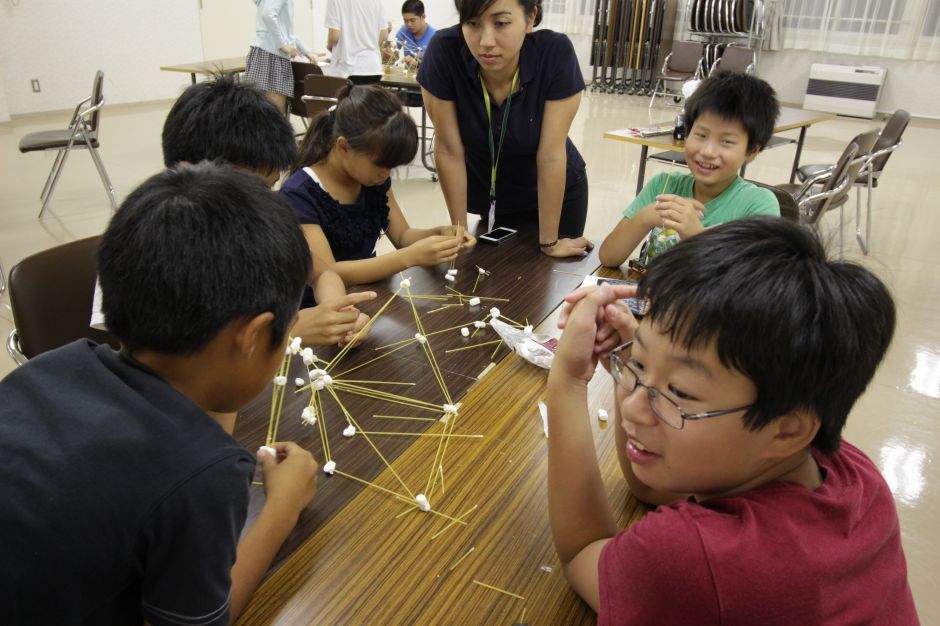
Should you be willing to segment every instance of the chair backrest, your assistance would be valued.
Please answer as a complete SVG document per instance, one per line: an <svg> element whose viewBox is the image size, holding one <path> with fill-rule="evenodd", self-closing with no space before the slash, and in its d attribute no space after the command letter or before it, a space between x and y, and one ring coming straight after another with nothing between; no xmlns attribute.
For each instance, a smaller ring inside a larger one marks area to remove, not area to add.
<svg viewBox="0 0 940 626"><path fill-rule="evenodd" d="M309 75L323 75L323 71L317 64L304 62L291 62L294 85L294 94L290 101L290 113L303 117L308 117L307 109L302 99L305 92L305 78Z"/></svg>
<svg viewBox="0 0 940 626"><path fill-rule="evenodd" d="M101 103L103 99L103 72L99 69L94 77L91 99L88 106L95 106ZM96 137L99 126L101 109L99 108L92 113L88 123L88 128L93 137Z"/></svg>
<svg viewBox="0 0 940 626"><path fill-rule="evenodd" d="M851 187L858 177L867 160L867 156L871 153L879 134L879 129L872 129L855 137L848 145L830 174L824 181L820 192L797 200L801 207L804 218L808 223L815 224L824 213L840 206L846 202Z"/></svg>
<svg viewBox="0 0 940 626"><path fill-rule="evenodd" d="M898 109L892 115L886 123L874 145L873 152L877 152L896 145L900 141L901 137L910 121L910 115L906 110ZM875 158L870 165L873 177L878 177L884 168L887 161L893 152L887 152Z"/></svg>
<svg viewBox="0 0 940 626"><path fill-rule="evenodd" d="M306 106L308 116L312 117L336 104L339 91L348 84L348 80L341 77L318 75L308 75L304 80L304 102Z"/></svg>
<svg viewBox="0 0 940 626"><path fill-rule="evenodd" d="M697 70L703 54L703 43L691 41L677 41L673 43L672 52L669 58L668 69L676 72L693 73Z"/></svg>
<svg viewBox="0 0 940 626"><path fill-rule="evenodd" d="M726 47L713 68L713 71L722 70L727 70L737 72L749 72L753 69L754 57L754 50L748 47L734 45L730 45Z"/></svg>
<svg viewBox="0 0 940 626"><path fill-rule="evenodd" d="M748 181L757 186L771 191L777 199L779 205L781 217L793 222L799 223L799 208L797 203L791 193L786 190L776 186L756 181Z"/></svg>
<svg viewBox="0 0 940 626"><path fill-rule="evenodd" d="M108 343L117 348L120 344L112 334L89 327L96 279L96 256L101 236L95 236L55 247L23 259L10 272L9 295L20 350L28 359L81 338L89 338L100 343Z"/></svg>

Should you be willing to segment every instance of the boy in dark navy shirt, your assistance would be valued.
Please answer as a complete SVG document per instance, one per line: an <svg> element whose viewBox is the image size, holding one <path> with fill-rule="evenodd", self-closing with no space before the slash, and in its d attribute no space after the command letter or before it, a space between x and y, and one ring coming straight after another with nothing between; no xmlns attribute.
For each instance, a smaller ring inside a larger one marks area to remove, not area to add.
<svg viewBox="0 0 940 626"><path fill-rule="evenodd" d="M3 442L0 530L5 539L0 562L0 595L7 624L89 623L224 624L239 615L302 511L314 496L316 464L308 452L289 442L276 443L277 459L259 451L266 493L265 507L241 541L255 461L208 412L233 412L260 393L271 380L285 349L311 262L304 238L289 208L255 176L226 166L204 164L172 168L150 179L128 197L103 234L98 261L106 323L125 348L119 353L83 339L36 357L0 381L0 438Z"/></svg>

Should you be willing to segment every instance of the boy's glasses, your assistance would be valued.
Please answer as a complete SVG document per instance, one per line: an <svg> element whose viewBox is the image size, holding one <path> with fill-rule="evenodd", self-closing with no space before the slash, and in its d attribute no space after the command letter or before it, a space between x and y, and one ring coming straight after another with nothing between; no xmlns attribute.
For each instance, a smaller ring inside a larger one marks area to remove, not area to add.
<svg viewBox="0 0 940 626"><path fill-rule="evenodd" d="M709 411L691 414L686 411L670 398L656 388L643 384L639 379L639 373L628 363L631 354L632 340L619 346L609 352L610 369L613 380L631 395L638 387L642 387L646 390L652 411L663 423L675 429L682 429L686 420L699 420L733 413L751 408L753 404L730 409Z"/></svg>

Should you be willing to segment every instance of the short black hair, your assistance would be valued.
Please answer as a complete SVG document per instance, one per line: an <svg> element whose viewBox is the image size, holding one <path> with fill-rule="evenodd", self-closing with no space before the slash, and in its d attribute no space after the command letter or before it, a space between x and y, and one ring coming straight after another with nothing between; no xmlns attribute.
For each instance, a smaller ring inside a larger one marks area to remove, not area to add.
<svg viewBox="0 0 940 626"><path fill-rule="evenodd" d="M818 237L805 228L777 217L744 219L722 224L681 242L659 256L639 282L639 297L649 297L648 318L668 334L673 342L687 349L707 345L714 340L720 362L748 377L758 389L756 403L743 417L745 425L755 431L782 415L798 409L811 410L822 424L811 445L826 454L836 453L848 413L873 376L890 343L896 320L895 306L887 287L867 269L853 263L828 260Z"/></svg>
<svg viewBox="0 0 940 626"><path fill-rule="evenodd" d="M273 312L272 339L275 344L282 341L296 313L311 264L310 250L291 208L257 176L226 165L204 161L196 165L180 165L149 178L126 198L103 234L98 256L98 271L103 297L103 310L107 326L129 351L150 350L168 354L189 355L199 351L230 323L245 316Z"/></svg>
<svg viewBox="0 0 940 626"><path fill-rule="evenodd" d="M425 16L425 8L424 3L420 0L405 0L402 6L401 12L402 14L409 13L419 16Z"/></svg>
<svg viewBox="0 0 940 626"><path fill-rule="evenodd" d="M752 152L755 148L759 151L766 147L771 137L780 109L774 89L765 80L743 73L724 70L715 72L700 83L692 95L685 101L684 122L688 136L696 119L703 113L712 113L727 121L741 122L747 133L748 138L747 153Z"/></svg>
<svg viewBox="0 0 940 626"><path fill-rule="evenodd" d="M165 166L170 167L182 162L197 163L204 160L218 160L263 174L287 170L296 159L297 147L294 131L287 119L259 88L247 82L236 82L229 76L220 76L211 80L198 83L186 89L172 107L165 121L162 133L162 143Z"/></svg>
<svg viewBox="0 0 940 626"><path fill-rule="evenodd" d="M459 17L459 23L463 24L482 15L496 0L455 0L455 4ZM543 14L542 7L542 0L517 0L518 4L523 7L526 16L531 17L534 13L535 17L534 26L538 26L541 23Z"/></svg>
<svg viewBox="0 0 940 626"><path fill-rule="evenodd" d="M348 83L337 94L338 100L334 111L323 112L313 119L301 143L299 156L292 171L315 164L326 158L340 136L345 137L352 149L371 155L373 163L384 168L393 168L410 163L417 153L418 143L417 128L411 116L404 112L400 99L388 90L378 85L356 85Z"/></svg>

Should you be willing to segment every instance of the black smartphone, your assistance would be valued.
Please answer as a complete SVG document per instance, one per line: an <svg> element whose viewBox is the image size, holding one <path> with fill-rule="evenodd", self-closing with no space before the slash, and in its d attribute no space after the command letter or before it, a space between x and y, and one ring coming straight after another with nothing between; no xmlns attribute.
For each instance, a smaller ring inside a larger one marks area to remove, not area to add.
<svg viewBox="0 0 940 626"><path fill-rule="evenodd" d="M515 236L517 232L516 230L505 227L498 227L478 237L479 240L488 243L496 245Z"/></svg>

